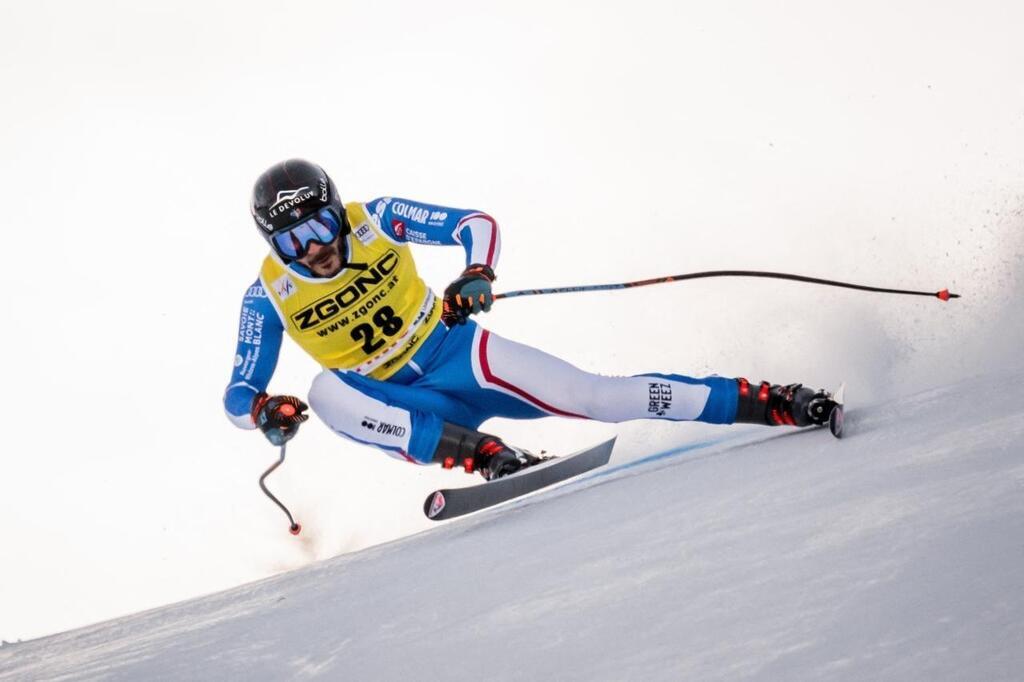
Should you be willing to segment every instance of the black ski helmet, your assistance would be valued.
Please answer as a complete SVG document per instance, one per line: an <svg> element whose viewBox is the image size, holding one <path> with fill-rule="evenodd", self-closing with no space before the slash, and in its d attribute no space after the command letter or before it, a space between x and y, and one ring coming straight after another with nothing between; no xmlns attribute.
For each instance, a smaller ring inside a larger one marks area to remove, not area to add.
<svg viewBox="0 0 1024 682"><path fill-rule="evenodd" d="M323 169L317 165L302 159L290 159L274 165L261 174L254 184L251 202L251 213L261 235L274 248L273 235L286 231L296 224L313 216L323 208L332 208L343 225L343 230L347 231L347 222L344 209L335 185Z"/></svg>

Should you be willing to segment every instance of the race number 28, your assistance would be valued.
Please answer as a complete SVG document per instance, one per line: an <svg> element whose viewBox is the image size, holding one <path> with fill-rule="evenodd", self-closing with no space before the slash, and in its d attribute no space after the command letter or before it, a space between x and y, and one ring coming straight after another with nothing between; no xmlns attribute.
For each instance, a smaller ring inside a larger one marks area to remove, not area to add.
<svg viewBox="0 0 1024 682"><path fill-rule="evenodd" d="M359 324L351 330L351 336L353 340L362 342L362 349L368 356L385 345L386 340L375 336L378 330L388 337L394 336L402 329L403 321L400 317L395 315L394 310L389 306L384 306L373 314L372 319L373 325L366 323Z"/></svg>

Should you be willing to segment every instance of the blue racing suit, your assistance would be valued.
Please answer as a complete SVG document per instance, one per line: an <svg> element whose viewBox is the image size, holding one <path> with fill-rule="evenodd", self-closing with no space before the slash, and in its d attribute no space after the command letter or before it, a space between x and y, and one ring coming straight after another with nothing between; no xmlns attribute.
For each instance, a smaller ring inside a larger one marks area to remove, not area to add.
<svg viewBox="0 0 1024 682"><path fill-rule="evenodd" d="M308 399L313 410L331 429L353 440L375 446L395 456L421 463L431 462L445 421L473 429L490 417L530 418L557 415L613 422L642 418L732 423L736 415L737 393L736 380L719 377L697 379L677 374L651 374L632 377L610 377L587 373L542 351L504 339L470 321L450 329L439 321L399 371L385 381L330 367L315 378ZM395 242L463 246L467 264L483 264L495 268L500 251L500 233L496 222L483 212L384 197L363 205L384 237ZM228 417L240 428L254 428L250 413L255 397L269 387L286 327L259 278L247 288L241 307L234 367L223 401ZM299 274L310 275L300 264L288 265Z"/></svg>

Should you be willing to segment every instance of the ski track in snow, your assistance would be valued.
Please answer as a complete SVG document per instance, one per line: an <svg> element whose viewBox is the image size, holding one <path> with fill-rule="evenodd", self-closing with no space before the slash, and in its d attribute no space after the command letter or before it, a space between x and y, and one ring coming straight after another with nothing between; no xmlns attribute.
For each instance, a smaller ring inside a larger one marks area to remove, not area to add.
<svg viewBox="0 0 1024 682"><path fill-rule="evenodd" d="M970 380L879 406L859 409L854 399L847 412L847 437L837 442L824 431L732 429L715 438L593 472L559 488L407 538L211 596L0 649L0 679L309 679L632 679L1017 680L1024 669L1024 417L1024 372Z"/></svg>

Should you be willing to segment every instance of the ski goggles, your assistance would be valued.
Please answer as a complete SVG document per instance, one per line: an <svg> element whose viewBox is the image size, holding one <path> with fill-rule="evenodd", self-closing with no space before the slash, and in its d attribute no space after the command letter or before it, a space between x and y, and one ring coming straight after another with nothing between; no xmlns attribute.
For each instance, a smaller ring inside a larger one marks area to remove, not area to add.
<svg viewBox="0 0 1024 682"><path fill-rule="evenodd" d="M302 258L307 254L309 245L314 242L323 245L329 244L335 240L341 232L342 221L333 209L323 208L311 217L286 230L271 235L270 240L275 251L284 259L291 260Z"/></svg>

